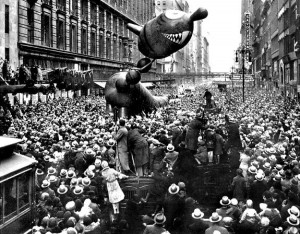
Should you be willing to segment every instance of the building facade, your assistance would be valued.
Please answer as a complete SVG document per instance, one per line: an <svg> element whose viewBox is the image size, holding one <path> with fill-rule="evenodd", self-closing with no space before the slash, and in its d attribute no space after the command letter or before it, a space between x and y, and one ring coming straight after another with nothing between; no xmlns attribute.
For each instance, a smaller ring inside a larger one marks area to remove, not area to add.
<svg viewBox="0 0 300 234"><path fill-rule="evenodd" d="M14 0L15 1L9 0L2 0L0 3L0 59L9 61L11 68L15 70L18 66L18 50L16 49L18 45L18 1Z"/></svg>
<svg viewBox="0 0 300 234"><path fill-rule="evenodd" d="M137 42L138 40L137 36L128 30L126 26L127 23L134 23L142 25L154 17L154 2L151 0L104 0L100 1L92 0L18 0L19 4L18 8L19 14L19 23L18 27L19 33L19 65L24 64L29 66L38 65L43 69L50 69L62 67L67 67L71 69L82 70L94 69L94 80L104 80L114 73L123 69L127 66L133 66L143 56L138 50ZM152 76L155 77L155 66L148 74L144 74L143 78L147 79Z"/></svg>
<svg viewBox="0 0 300 234"><path fill-rule="evenodd" d="M297 87L300 83L299 73L300 69L300 2L296 0L252 0L253 11L252 18L252 22L254 26L253 35L253 70L257 85L264 87L270 90L274 90L279 89L282 94L291 98L298 97L300 91Z"/></svg>

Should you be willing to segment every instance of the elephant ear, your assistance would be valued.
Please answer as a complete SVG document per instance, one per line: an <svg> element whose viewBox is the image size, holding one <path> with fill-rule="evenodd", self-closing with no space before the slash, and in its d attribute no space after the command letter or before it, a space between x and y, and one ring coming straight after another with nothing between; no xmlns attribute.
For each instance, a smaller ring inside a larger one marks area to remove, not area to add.
<svg viewBox="0 0 300 234"><path fill-rule="evenodd" d="M152 61L148 58L142 58L144 59L140 59L137 64L137 66L139 69L140 73L145 73L149 72L152 66L152 63L156 60L152 60Z"/></svg>

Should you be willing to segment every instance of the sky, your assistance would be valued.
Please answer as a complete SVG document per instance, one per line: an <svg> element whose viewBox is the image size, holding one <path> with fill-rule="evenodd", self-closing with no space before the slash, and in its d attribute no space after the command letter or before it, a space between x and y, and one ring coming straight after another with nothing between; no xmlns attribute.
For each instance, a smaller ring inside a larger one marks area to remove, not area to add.
<svg viewBox="0 0 300 234"><path fill-rule="evenodd" d="M234 65L235 50L239 45L241 41L240 29L241 27L241 0L188 0L191 12L194 12L197 8L202 7L208 9L208 16L203 20L202 27L202 35L208 34L210 63L212 73L213 72L230 72L230 68Z"/></svg>

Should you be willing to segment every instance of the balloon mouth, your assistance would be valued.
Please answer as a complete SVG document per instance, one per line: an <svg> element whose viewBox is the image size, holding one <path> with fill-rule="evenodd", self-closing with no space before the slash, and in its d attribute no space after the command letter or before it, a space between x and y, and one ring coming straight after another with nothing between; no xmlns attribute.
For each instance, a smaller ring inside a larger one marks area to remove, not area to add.
<svg viewBox="0 0 300 234"><path fill-rule="evenodd" d="M179 45L183 44L188 37L189 35L190 37L191 33L190 31L183 31L185 32L170 34L162 33L163 36L174 43L179 44Z"/></svg>

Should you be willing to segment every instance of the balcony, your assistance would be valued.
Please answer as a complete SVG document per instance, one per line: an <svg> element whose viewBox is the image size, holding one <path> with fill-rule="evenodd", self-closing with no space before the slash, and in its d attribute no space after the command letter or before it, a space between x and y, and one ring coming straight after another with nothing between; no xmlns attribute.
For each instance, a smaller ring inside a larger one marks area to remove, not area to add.
<svg viewBox="0 0 300 234"><path fill-rule="evenodd" d="M52 0L42 0L42 7L45 7L51 9L52 7Z"/></svg>

